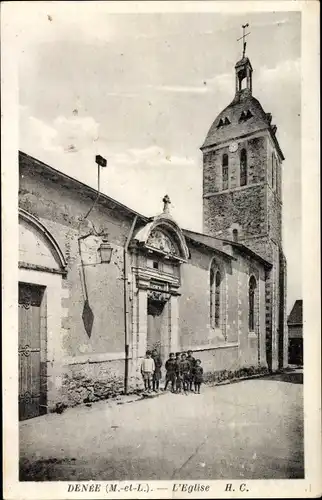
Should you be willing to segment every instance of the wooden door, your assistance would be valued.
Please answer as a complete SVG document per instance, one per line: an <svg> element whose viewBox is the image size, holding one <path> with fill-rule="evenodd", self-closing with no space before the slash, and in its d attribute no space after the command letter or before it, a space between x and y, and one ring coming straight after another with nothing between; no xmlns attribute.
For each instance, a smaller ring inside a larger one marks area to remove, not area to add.
<svg viewBox="0 0 322 500"><path fill-rule="evenodd" d="M19 342L18 346L19 358L19 419L22 420L38 416L46 412L46 331L44 295L45 288L39 286L23 283L19 283L19 305L18 309L19 321Z"/></svg>

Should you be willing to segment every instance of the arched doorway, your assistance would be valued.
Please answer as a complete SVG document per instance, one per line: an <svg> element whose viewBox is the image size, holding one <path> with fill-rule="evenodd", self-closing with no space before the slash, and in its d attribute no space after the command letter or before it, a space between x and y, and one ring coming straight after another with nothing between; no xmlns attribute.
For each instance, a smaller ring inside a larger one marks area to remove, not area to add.
<svg viewBox="0 0 322 500"><path fill-rule="evenodd" d="M65 274L66 263L62 253L56 241L42 223L35 217L23 210L19 210L19 272L18 295L18 346L19 380L19 419L23 420L45 414L53 397L54 388L58 386L53 376L55 362L59 354L61 317L62 275Z"/></svg>
<svg viewBox="0 0 322 500"><path fill-rule="evenodd" d="M134 296L133 313L133 358L137 364L144 355L146 349L157 349L164 361L167 357L170 351L175 351L179 348L178 341L178 298L180 294L180 266L189 259L189 252L182 231L168 213L163 213L155 218L135 234L131 244L133 255L133 266L136 288Z"/></svg>

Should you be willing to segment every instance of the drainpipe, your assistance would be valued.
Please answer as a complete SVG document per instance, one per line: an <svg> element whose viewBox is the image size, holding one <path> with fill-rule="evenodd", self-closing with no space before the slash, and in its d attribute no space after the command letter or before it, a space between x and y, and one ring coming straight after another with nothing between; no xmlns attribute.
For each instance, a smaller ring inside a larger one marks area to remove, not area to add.
<svg viewBox="0 0 322 500"><path fill-rule="evenodd" d="M124 394L128 394L128 379L129 357L129 352L128 329L128 299L127 288L128 280L127 265L128 249L135 227L137 221L138 215L136 215L132 223L130 231L127 237L125 245L123 249L123 272L124 294L124 332L125 354L125 359L124 382Z"/></svg>

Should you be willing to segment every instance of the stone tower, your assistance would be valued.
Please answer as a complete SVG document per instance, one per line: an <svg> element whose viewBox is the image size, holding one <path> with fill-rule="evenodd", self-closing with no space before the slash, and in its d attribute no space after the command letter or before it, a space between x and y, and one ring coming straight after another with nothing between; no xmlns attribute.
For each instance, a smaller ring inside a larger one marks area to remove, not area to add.
<svg viewBox="0 0 322 500"><path fill-rule="evenodd" d="M245 245L272 264L272 269L266 275L266 322L267 356L268 363L273 369L287 365L286 294L286 263L282 248L282 163L284 157L276 136L277 127L272 124L272 115L264 111L260 103L252 94L253 89L252 80L253 69L249 59L245 56L235 64L236 82L235 96L232 101L217 117L211 126L201 149L203 157L203 229L205 233L223 239L234 241Z"/></svg>

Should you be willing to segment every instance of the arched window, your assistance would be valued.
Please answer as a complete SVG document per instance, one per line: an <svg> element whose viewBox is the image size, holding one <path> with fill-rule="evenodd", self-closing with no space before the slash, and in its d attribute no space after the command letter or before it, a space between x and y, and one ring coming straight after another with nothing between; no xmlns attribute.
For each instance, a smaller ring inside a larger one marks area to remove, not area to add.
<svg viewBox="0 0 322 500"><path fill-rule="evenodd" d="M210 323L212 328L220 328L221 296L221 276L220 271L212 267L210 271Z"/></svg>
<svg viewBox="0 0 322 500"><path fill-rule="evenodd" d="M228 185L229 167L229 163L228 154L224 153L222 159L222 189L224 190L228 189Z"/></svg>
<svg viewBox="0 0 322 500"><path fill-rule="evenodd" d="M218 328L220 327L220 292L221 276L219 271L217 271L215 277L215 327Z"/></svg>
<svg viewBox="0 0 322 500"><path fill-rule="evenodd" d="M214 319L214 287L215 275L214 270L212 267L210 270L210 326L213 327Z"/></svg>
<svg viewBox="0 0 322 500"><path fill-rule="evenodd" d="M238 231L237 229L233 229L232 233L233 235L233 240L234 242L238 242Z"/></svg>
<svg viewBox="0 0 322 500"><path fill-rule="evenodd" d="M255 294L257 283L256 285L256 280L254 276L252 276L249 281L249 331L253 332L255 329Z"/></svg>
<svg viewBox="0 0 322 500"><path fill-rule="evenodd" d="M240 156L240 186L243 186L247 184L247 153L246 149L242 149Z"/></svg>

